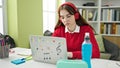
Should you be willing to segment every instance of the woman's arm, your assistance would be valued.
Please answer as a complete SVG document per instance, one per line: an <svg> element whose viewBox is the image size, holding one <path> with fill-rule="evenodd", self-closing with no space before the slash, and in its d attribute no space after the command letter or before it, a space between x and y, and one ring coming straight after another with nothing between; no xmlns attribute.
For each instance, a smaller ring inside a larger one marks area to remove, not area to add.
<svg viewBox="0 0 120 68"><path fill-rule="evenodd" d="M83 33L83 37L85 33L85 32L89 32L90 34L90 40L92 44L92 58L100 58L100 54L98 45L96 40L95 37L93 30L89 27L84 27L87 29L84 29L82 33ZM72 58L75 59L81 59L82 58L82 54L80 50L72 52ZM81 28L81 30L82 30L82 29ZM82 47L82 44L81 45Z"/></svg>

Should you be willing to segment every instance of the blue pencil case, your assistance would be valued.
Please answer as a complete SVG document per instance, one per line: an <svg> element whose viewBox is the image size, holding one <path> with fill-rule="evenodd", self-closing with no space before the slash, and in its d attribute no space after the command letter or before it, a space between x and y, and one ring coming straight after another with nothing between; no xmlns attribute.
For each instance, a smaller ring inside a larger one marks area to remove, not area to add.
<svg viewBox="0 0 120 68"><path fill-rule="evenodd" d="M26 60L23 58L24 59L19 59L13 60L10 62L17 65L20 64L25 63Z"/></svg>
<svg viewBox="0 0 120 68"><path fill-rule="evenodd" d="M81 60L59 60L57 63L57 68L88 68L88 66L86 62Z"/></svg>

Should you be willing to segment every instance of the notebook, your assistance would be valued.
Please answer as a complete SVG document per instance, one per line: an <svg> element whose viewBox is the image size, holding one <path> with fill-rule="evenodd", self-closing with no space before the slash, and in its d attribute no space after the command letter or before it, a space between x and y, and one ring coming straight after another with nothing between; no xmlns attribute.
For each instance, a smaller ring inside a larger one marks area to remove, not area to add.
<svg viewBox="0 0 120 68"><path fill-rule="evenodd" d="M64 38L59 37L45 36L35 35L31 35L29 39L30 41L30 45L32 53L33 60L42 62L56 64L58 60L63 59L67 59L67 54L66 39Z"/></svg>

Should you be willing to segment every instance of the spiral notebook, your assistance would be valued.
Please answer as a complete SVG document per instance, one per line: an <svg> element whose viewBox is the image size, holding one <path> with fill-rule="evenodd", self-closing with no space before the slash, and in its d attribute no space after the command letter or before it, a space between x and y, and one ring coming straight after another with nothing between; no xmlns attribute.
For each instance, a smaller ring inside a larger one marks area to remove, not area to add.
<svg viewBox="0 0 120 68"><path fill-rule="evenodd" d="M58 60L63 59L67 59L67 54L66 39L65 38L57 37L45 36L35 35L31 35L29 39L30 41L30 45L32 53L33 60L43 62L55 64Z"/></svg>

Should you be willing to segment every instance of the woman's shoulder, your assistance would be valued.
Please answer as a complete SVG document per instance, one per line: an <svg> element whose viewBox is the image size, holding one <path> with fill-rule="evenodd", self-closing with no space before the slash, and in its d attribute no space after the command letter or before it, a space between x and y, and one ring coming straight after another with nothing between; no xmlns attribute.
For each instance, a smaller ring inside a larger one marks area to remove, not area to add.
<svg viewBox="0 0 120 68"><path fill-rule="evenodd" d="M85 33L85 32L94 33L94 30L91 26L87 25L83 25L85 26L80 26L80 32Z"/></svg>
<svg viewBox="0 0 120 68"><path fill-rule="evenodd" d="M60 26L56 28L53 34L53 36L62 37L64 36L65 31L65 27L64 26Z"/></svg>
<svg viewBox="0 0 120 68"><path fill-rule="evenodd" d="M93 31L92 27L88 25L83 25L85 26L80 26L80 30L85 32L88 31Z"/></svg>
<svg viewBox="0 0 120 68"><path fill-rule="evenodd" d="M59 33L60 33L63 32L61 33L65 32L65 27L64 26L60 26L56 28L54 32Z"/></svg>
<svg viewBox="0 0 120 68"><path fill-rule="evenodd" d="M55 29L56 30L64 30L66 28L64 26L60 26Z"/></svg>
<svg viewBox="0 0 120 68"><path fill-rule="evenodd" d="M92 28L88 25L84 25L79 27L82 29L89 29L90 27L90 29Z"/></svg>

